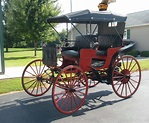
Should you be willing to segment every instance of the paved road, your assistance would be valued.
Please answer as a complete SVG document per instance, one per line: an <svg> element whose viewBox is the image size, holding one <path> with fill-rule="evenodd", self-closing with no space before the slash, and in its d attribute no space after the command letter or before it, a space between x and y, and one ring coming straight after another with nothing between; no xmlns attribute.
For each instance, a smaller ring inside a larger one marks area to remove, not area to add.
<svg viewBox="0 0 149 123"><path fill-rule="evenodd" d="M142 79L141 84L138 90L134 95L132 98L127 99L123 99L116 96L112 89L110 85L100 84L99 84L95 87L91 89L89 89L89 93L88 94L87 99L84 105L80 110L75 113L71 115L65 115L58 112L55 108L52 102L51 95L51 91L47 92L44 96L35 98L28 95L24 92L19 92L11 94L1 95L0 98L0 123L67 123L65 122L74 123L149 123L149 71L144 71L146 72L142 72Z"/></svg>

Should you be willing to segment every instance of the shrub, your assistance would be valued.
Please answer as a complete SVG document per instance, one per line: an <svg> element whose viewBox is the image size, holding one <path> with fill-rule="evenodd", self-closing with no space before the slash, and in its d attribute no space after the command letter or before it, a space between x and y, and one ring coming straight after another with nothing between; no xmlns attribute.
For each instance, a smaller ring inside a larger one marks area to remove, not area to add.
<svg viewBox="0 0 149 123"><path fill-rule="evenodd" d="M126 55L131 55L135 57L138 57L136 56L140 55L140 51L137 51L134 50L127 52Z"/></svg>
<svg viewBox="0 0 149 123"><path fill-rule="evenodd" d="M149 57L149 51L142 51L140 54L141 57Z"/></svg>

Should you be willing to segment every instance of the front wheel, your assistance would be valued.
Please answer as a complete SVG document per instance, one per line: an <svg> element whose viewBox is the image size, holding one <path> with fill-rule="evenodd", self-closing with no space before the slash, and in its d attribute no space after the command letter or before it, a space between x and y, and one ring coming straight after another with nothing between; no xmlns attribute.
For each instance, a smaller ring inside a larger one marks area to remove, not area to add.
<svg viewBox="0 0 149 123"><path fill-rule="evenodd" d="M77 66L71 65L70 65L61 70L61 71L57 77L55 82L54 83L52 91L52 99L54 104L57 109L58 110L62 113L67 114L71 114L78 110L83 104L86 98L88 89L88 83L87 78L85 74L82 70L82 69Z"/></svg>
<svg viewBox="0 0 149 123"><path fill-rule="evenodd" d="M140 84L141 78L141 71L140 66L138 62L133 56L125 55L121 57L116 59L114 63L114 67L112 73L112 86L115 93L120 97L124 98L128 98L132 96L137 90Z"/></svg>
<svg viewBox="0 0 149 123"><path fill-rule="evenodd" d="M25 68L22 75L22 85L26 93L27 93L32 96L40 96L46 93L50 88L52 83L52 79L50 78L54 75L53 74L50 68L49 68L45 65L43 63L41 59L37 59L39 60L34 60L29 63Z"/></svg>

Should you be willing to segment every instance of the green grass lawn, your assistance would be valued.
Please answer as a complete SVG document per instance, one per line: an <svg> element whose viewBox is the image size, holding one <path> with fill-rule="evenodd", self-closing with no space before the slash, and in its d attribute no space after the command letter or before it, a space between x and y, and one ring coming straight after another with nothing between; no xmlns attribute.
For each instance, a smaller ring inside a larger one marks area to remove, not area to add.
<svg viewBox="0 0 149 123"><path fill-rule="evenodd" d="M149 70L149 59L144 59L146 60L139 60L139 63L142 71L147 70Z"/></svg>
<svg viewBox="0 0 149 123"><path fill-rule="evenodd" d="M23 90L21 83L21 79L19 78L14 78L12 79L4 79L0 80L0 94L9 93L10 92L19 91Z"/></svg>
<svg viewBox="0 0 149 123"><path fill-rule="evenodd" d="M9 48L9 52L4 52L5 63L5 67L24 66L31 61L38 58L42 58L42 50L40 49L37 50L37 56L34 56L34 49L32 48Z"/></svg>

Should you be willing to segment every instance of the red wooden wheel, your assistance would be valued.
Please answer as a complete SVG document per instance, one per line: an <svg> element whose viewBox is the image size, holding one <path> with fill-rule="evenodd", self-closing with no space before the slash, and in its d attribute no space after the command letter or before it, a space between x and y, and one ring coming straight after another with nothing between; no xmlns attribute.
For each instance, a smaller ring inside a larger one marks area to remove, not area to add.
<svg viewBox="0 0 149 123"><path fill-rule="evenodd" d="M22 85L24 89L29 95L34 96L40 96L46 93L50 88L52 83L52 79L49 77L52 76L52 72L51 72L50 68L46 67L43 63L42 60L38 59L40 60L35 60L29 63L25 68L22 75Z"/></svg>
<svg viewBox="0 0 149 123"><path fill-rule="evenodd" d="M128 98L132 96L137 90L140 84L141 76L141 71L140 66L138 62L133 56L125 55L121 57L122 58L116 59L115 63L114 68L112 74L112 86L115 93L120 97L124 98Z"/></svg>
<svg viewBox="0 0 149 123"><path fill-rule="evenodd" d="M52 96L53 102L56 108L62 113L67 114L71 114L78 110L83 104L86 98L88 89L88 85L87 78L85 74L82 70L82 69L77 66L71 65L70 65L61 70L61 71L57 77L55 82L53 86L52 92ZM86 83L85 85L83 84Z"/></svg>

